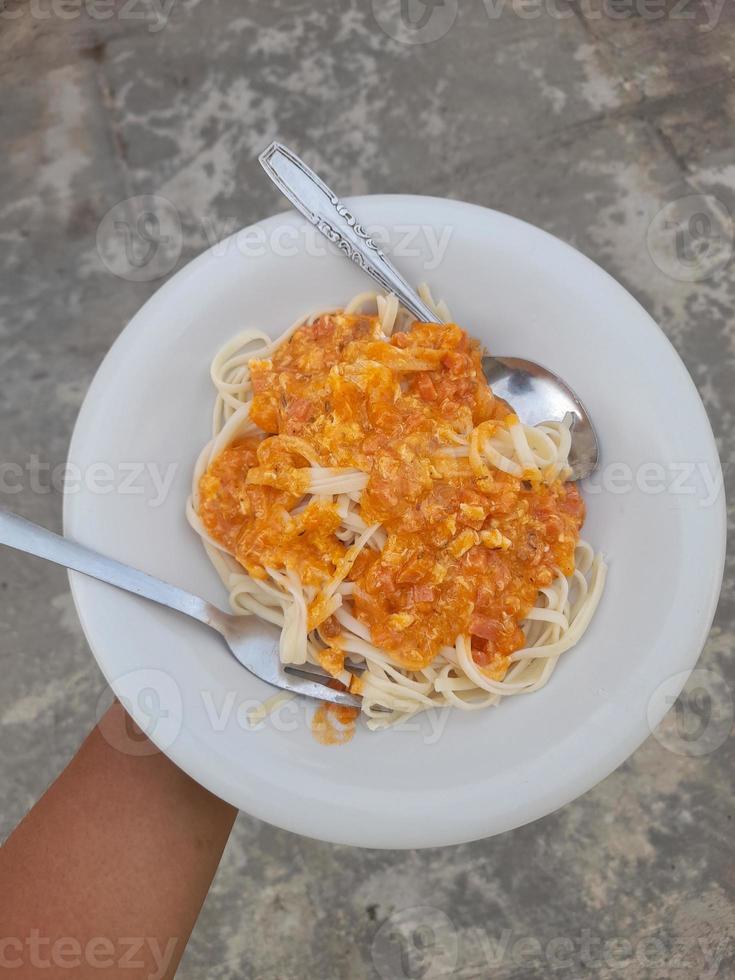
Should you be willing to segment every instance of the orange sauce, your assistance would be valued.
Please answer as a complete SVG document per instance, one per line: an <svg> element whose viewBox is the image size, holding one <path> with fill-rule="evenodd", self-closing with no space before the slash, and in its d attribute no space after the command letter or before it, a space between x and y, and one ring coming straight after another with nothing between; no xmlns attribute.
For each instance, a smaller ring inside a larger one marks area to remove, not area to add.
<svg viewBox="0 0 735 980"><path fill-rule="evenodd" d="M363 549L346 579L354 584L353 606L356 617L368 627L374 640L401 668L418 669L431 663L442 646L453 645L458 634L471 634L474 661L492 677L503 678L511 654L524 644L520 625L543 586L551 584L557 567L569 575L574 568L574 551L584 517L584 505L574 484L525 481L495 469L480 477L466 463L441 452L481 422L508 420L508 406L495 399L482 374L480 346L456 325L414 324L410 331L381 339L377 316L329 314L300 329L270 359L250 362L255 397L250 417L266 434L234 443L215 460L201 479L199 515L210 534L227 546L252 576L266 578L266 568L295 571L303 583L318 587L329 581L348 550L335 534L341 522L335 505L315 502L293 514L309 481L309 460L323 467L355 467L370 476L360 499L361 517L367 524L380 523L388 538L382 551ZM327 620L321 626L338 652L336 620Z"/></svg>
<svg viewBox="0 0 735 980"><path fill-rule="evenodd" d="M312 719L311 730L315 739L324 745L335 745L344 744L352 739L356 730L356 722L360 712L358 708L354 708L328 703L323 703L318 706Z"/></svg>

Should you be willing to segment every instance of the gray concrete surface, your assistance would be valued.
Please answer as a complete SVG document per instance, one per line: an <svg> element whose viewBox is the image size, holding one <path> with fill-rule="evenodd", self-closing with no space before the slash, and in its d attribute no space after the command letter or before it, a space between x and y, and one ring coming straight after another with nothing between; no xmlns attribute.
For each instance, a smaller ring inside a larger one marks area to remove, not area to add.
<svg viewBox="0 0 735 980"><path fill-rule="evenodd" d="M24 467L22 492L2 495L2 502L44 525L60 527L61 494L34 490L26 467L63 462L73 422L96 367L129 318L161 282L116 277L103 265L96 247L97 226L114 203L145 192L166 196L183 216L183 249L177 267L219 236L283 207L258 174L256 154L275 135L293 144L345 192L417 192L464 199L509 211L574 244L620 280L656 318L685 361L710 413L731 490L735 444L735 341L731 211L735 211L735 10L731 3L672 0L558 0L524 4L447 1L431 10L426 28L399 31L398 2L179 0L169 4L24 2L0 4L0 136L3 162L0 195L0 461ZM310 842L241 816L180 971L182 978L386 978L452 976L460 978L721 978L735 976L733 740L725 731L703 756L680 733L698 730L708 706L694 695L684 698L666 737L651 738L623 767L584 798L530 827L469 846L411 853L365 852ZM0 835L8 833L71 756L91 724L103 681L82 638L62 571L4 552L0 554ZM734 618L732 551L718 614L701 662L717 676L712 696L719 712L732 711ZM400 934L413 935L413 953L398 957Z"/></svg>

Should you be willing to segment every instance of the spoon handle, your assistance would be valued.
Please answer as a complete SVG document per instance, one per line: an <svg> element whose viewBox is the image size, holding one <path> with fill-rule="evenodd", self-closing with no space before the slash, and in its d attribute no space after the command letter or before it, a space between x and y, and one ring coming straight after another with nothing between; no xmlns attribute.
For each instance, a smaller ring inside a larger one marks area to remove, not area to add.
<svg viewBox="0 0 735 980"><path fill-rule="evenodd" d="M381 288L396 295L400 303L422 322L439 322L436 315L423 301L396 269L358 221L356 217L308 166L288 148L274 141L259 157L260 163L272 181L302 214L330 241L335 244L354 262L374 279Z"/></svg>

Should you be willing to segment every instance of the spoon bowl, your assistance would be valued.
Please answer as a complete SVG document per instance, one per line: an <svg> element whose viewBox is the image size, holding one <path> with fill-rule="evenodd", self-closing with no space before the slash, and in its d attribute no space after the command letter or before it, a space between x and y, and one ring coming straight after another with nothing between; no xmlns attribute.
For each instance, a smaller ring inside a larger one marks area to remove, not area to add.
<svg viewBox="0 0 735 980"><path fill-rule="evenodd" d="M575 392L550 370L532 361L518 358L485 355L482 361L483 371L494 395L509 403L522 422L530 426L549 421L571 420L571 445L569 460L572 480L581 480L588 476L596 469L599 459L599 446L596 434L587 411Z"/></svg>

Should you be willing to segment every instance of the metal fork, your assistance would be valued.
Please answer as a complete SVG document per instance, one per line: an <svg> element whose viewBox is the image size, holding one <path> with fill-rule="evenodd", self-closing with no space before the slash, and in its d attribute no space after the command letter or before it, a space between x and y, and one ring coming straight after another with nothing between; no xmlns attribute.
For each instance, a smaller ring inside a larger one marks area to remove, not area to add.
<svg viewBox="0 0 735 980"><path fill-rule="evenodd" d="M274 686L293 693L352 707L361 707L361 699L354 695L328 687L316 678L329 678L320 668L308 664L284 668L278 656L278 629L251 616L245 617L228 613L199 597L52 532L0 508L0 543L59 564L190 616L220 633L234 657L254 675Z"/></svg>

